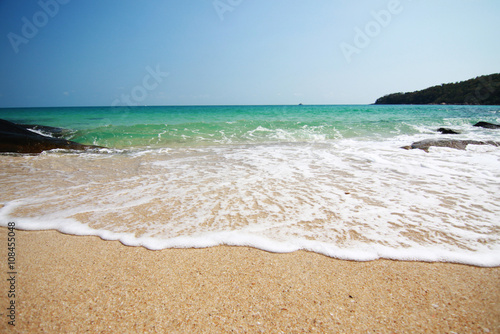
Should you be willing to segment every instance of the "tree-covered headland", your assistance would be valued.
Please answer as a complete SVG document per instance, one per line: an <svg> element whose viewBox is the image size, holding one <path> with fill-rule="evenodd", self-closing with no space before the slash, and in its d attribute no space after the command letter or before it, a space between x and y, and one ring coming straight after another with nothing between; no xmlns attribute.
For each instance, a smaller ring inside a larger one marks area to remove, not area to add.
<svg viewBox="0 0 500 334"><path fill-rule="evenodd" d="M500 73L477 77L461 82L444 84L435 86L422 90L413 92L389 94L376 100L375 104L444 104L467 105L500 105Z"/></svg>

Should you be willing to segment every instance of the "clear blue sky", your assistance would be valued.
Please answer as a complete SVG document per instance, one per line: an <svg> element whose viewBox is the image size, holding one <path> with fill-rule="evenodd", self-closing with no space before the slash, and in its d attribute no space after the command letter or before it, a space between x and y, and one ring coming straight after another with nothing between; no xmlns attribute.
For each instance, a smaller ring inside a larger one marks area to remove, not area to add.
<svg viewBox="0 0 500 334"><path fill-rule="evenodd" d="M0 107L77 106L103 106L115 104L152 105L282 104L366 104L385 94L401 91L412 91L443 83L460 81L481 75L500 72L500 1L496 0L339 0L99 0L0 0Z"/></svg>

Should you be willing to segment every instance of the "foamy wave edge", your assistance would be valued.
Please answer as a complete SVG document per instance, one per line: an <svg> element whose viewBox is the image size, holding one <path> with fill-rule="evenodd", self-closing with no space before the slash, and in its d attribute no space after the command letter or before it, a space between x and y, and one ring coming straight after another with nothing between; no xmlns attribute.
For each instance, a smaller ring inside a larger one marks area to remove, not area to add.
<svg viewBox="0 0 500 334"><path fill-rule="evenodd" d="M58 219L49 223L27 218L9 218L4 214L0 219L0 226L7 227L9 222L15 222L15 228L19 230L36 231L56 230L65 234L80 236L97 236L104 240L113 241L118 241L127 246L141 246L151 250L159 250L171 248L205 248L224 245L229 246L239 246L250 247L273 253L289 253L301 250L313 252L337 259L355 261L370 261L381 259L404 261L437 262L462 264L480 267L500 267L500 250L492 250L488 252L457 252L441 249L437 247L417 247L396 249L383 246L366 245L366 247L353 249L340 248L326 243L297 238L284 242L274 240L256 235L234 231L229 231L204 234L200 236L188 236L165 239L160 239L152 237L138 237L129 233L120 233L99 229L94 229L75 220L67 219Z"/></svg>

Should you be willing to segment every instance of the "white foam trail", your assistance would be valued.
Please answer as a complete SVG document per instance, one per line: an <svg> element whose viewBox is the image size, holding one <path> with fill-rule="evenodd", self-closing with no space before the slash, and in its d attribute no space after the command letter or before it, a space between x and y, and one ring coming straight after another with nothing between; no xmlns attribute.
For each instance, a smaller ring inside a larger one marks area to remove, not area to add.
<svg viewBox="0 0 500 334"><path fill-rule="evenodd" d="M35 129L30 128L26 128L26 130L30 131L37 134L41 135L45 137L48 137L53 138L53 136L51 134L42 132L42 131Z"/></svg>
<svg viewBox="0 0 500 334"><path fill-rule="evenodd" d="M394 139L381 142L357 140L342 140L324 143L291 143L167 149L125 153L95 154L67 154L53 153L24 157L5 157L0 163L0 174L4 190L1 196L0 226L14 220L20 229L53 229L72 234L96 235L109 240L119 240L124 244L159 249L174 247L208 247L222 244L249 246L275 252L288 252L303 249L342 259L365 261L380 258L407 260L455 262L483 266L500 266L500 224L497 218L500 212L500 149L492 146L469 146L465 151L443 148L432 148L428 154L420 150L405 151L398 147L408 144L408 135Z"/></svg>

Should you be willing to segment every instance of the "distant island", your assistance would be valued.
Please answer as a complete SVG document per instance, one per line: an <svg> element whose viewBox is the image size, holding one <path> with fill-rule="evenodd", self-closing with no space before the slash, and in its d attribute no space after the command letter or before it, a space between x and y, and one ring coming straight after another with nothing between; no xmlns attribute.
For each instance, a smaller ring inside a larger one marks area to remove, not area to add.
<svg viewBox="0 0 500 334"><path fill-rule="evenodd" d="M444 84L435 86L419 91L403 93L395 93L384 96L376 100L375 104L441 104L464 105L500 105L500 73L477 77L461 82Z"/></svg>

